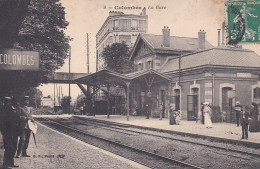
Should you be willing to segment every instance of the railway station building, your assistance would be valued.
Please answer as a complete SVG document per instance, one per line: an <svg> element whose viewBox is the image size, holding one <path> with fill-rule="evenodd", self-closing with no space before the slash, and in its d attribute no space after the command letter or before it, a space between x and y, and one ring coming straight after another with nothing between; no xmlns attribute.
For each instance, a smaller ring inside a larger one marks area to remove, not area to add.
<svg viewBox="0 0 260 169"><path fill-rule="evenodd" d="M178 110L182 111L182 119L189 120L195 120L200 117L201 103L208 102L213 106L214 110L213 121L219 121L233 122L235 117L232 108L235 104L235 101L240 101L243 107L253 102L260 103L260 83L258 79L260 68L260 57L252 51L233 47L215 47L206 41L206 32L201 29L198 33L198 37L194 38L170 36L170 28L164 27L161 35L143 34L139 34L131 52L130 59L134 61L135 71L128 74L120 74L107 70L103 70L85 77L78 79L78 82L96 86L103 84L115 83L119 84L125 89L126 107L128 115L134 112L138 109L137 115L144 115L143 108L145 103L149 100L151 107L151 115L155 117L160 115L160 104L164 104L165 110L164 118L169 116L169 108L171 104Z"/></svg>
<svg viewBox="0 0 260 169"><path fill-rule="evenodd" d="M250 104L253 102L259 103L260 96L259 89L260 85L258 78L260 67L260 57L252 51L243 49L227 47L214 47L206 41L206 33L203 29L198 32L198 38L191 38L171 36L169 28L164 27L162 31L162 35L140 34L135 44L130 58L135 62L135 72L152 69L170 78L170 84L165 84L161 83L157 86L152 86L158 89L152 90L152 97L154 101L153 105L152 114L156 112L160 111L158 106L160 103L165 104L166 110L166 117L169 111L169 105L174 104L176 110L182 110L182 119L192 120L196 120L201 109L201 103L208 102L213 106L216 113L214 121L221 120L230 122L234 121L235 116L231 109L235 105L235 101L240 101L243 106Z"/></svg>

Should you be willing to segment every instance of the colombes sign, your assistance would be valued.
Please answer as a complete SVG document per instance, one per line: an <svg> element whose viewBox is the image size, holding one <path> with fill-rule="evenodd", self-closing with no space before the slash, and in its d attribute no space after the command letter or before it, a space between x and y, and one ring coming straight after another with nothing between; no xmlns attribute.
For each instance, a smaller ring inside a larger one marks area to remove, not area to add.
<svg viewBox="0 0 260 169"><path fill-rule="evenodd" d="M31 51L19 51L12 49L0 49L0 70L28 70L35 71L39 70L39 52Z"/></svg>

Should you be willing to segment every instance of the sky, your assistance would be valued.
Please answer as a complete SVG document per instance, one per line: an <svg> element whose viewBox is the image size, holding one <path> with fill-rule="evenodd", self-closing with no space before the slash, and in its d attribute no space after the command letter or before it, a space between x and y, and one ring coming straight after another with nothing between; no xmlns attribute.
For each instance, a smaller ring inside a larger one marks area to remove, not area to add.
<svg viewBox="0 0 260 169"><path fill-rule="evenodd" d="M97 0L61 0L62 5L65 7L66 19L69 23L68 29L64 32L74 40L70 43L71 47L71 72L83 73L87 73L87 59L86 42L87 33L89 33L90 51L90 73L94 73L96 68L95 67L96 54L95 50L96 38L95 39L96 34L108 16L110 11L120 11L129 14L140 14L141 10L139 9L117 9L123 7L146 7L146 11L148 16L148 32L146 33L161 35L163 26L168 26L170 29L171 36L190 37L197 37L200 29L206 30L206 40L210 42L213 46L217 46L217 29L221 28L222 23L225 18L225 4L226 0ZM54 84L45 85L45 84L38 88L43 92L43 96L53 95ZM71 85L71 94L72 98L76 98L81 92L77 85ZM243 45L243 47L253 50L260 55L260 44L252 44L248 45ZM68 72L68 60L66 60L64 66L57 72ZM62 85L58 84L58 86L62 86L63 95L68 95L68 85Z"/></svg>

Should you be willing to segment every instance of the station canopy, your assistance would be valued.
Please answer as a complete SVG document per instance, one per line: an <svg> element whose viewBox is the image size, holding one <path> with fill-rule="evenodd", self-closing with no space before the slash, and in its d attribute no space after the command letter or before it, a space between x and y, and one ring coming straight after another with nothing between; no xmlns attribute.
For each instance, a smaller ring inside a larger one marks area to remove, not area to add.
<svg viewBox="0 0 260 169"><path fill-rule="evenodd" d="M144 79L149 76L150 78L153 77L155 83L156 82L166 81L169 82L170 80L170 78L168 76L154 70L150 69L151 70L147 70L135 72L127 74L122 74L109 70L102 70L97 72L83 77L75 80L77 82L82 84L93 85L93 86L97 85L101 85L109 83L112 83L120 85L125 86L127 82L131 82L134 80L140 79Z"/></svg>

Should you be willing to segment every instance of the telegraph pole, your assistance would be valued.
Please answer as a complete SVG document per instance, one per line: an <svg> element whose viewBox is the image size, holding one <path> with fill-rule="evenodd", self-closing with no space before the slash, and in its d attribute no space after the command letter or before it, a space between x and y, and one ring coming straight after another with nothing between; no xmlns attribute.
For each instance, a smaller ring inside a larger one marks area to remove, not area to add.
<svg viewBox="0 0 260 169"><path fill-rule="evenodd" d="M71 46L69 46L69 115L70 113L70 104L71 98L70 100L71 94L70 87L71 73L71 66L70 68L71 64Z"/></svg>
<svg viewBox="0 0 260 169"><path fill-rule="evenodd" d="M89 73L89 35L87 32L87 73Z"/></svg>
<svg viewBox="0 0 260 169"><path fill-rule="evenodd" d="M53 92L54 90L53 95L53 111L55 114L55 84L54 82L54 87Z"/></svg>

